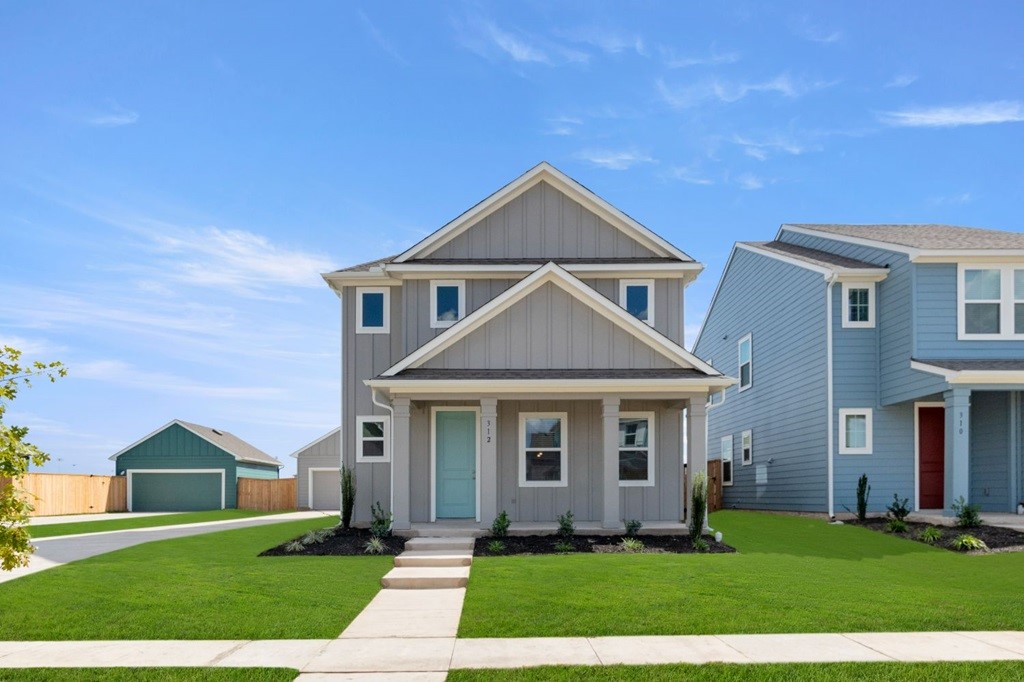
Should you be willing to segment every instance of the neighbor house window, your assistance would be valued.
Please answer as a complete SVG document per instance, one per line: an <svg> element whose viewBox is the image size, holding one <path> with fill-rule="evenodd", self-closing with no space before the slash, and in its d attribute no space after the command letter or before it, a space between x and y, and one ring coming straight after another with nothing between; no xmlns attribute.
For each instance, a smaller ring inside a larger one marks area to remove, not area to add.
<svg viewBox="0 0 1024 682"><path fill-rule="evenodd" d="M1000 265L974 267L961 264L958 268L958 338L968 340L1018 339L1024 338L1024 268Z"/></svg>
<svg viewBox="0 0 1024 682"><path fill-rule="evenodd" d="M620 414L618 444L619 476L620 486L654 486L654 412L627 413Z"/></svg>
<svg viewBox="0 0 1024 682"><path fill-rule="evenodd" d="M357 416L356 421L356 462L390 462L389 430L389 418L385 416Z"/></svg>
<svg viewBox="0 0 1024 682"><path fill-rule="evenodd" d="M746 430L741 433L741 465L748 465L752 463L752 430Z"/></svg>
<svg viewBox="0 0 1024 682"><path fill-rule="evenodd" d="M738 341L739 392L749 389L752 384L752 336L749 334Z"/></svg>
<svg viewBox="0 0 1024 682"><path fill-rule="evenodd" d="M721 438L720 445L721 450L722 482L723 486L731 486L733 482L733 437L730 435Z"/></svg>
<svg viewBox="0 0 1024 682"><path fill-rule="evenodd" d="M635 317L651 325L654 324L653 294L654 290L654 280L620 280L620 305Z"/></svg>
<svg viewBox="0 0 1024 682"><path fill-rule="evenodd" d="M388 287L358 287L356 291L356 332L362 334L389 333L389 311L390 291Z"/></svg>
<svg viewBox="0 0 1024 682"><path fill-rule="evenodd" d="M839 410L840 426L840 445L839 450L840 454L872 454L873 446L873 437L872 410L867 408L845 408Z"/></svg>
<svg viewBox="0 0 1024 682"><path fill-rule="evenodd" d="M842 327L847 328L873 328L875 324L875 283L871 282L866 283L844 282L842 286L842 293L844 301Z"/></svg>
<svg viewBox="0 0 1024 682"><path fill-rule="evenodd" d="M525 487L563 487L567 485L567 413L520 413L519 484Z"/></svg>
<svg viewBox="0 0 1024 682"><path fill-rule="evenodd" d="M466 303L465 294L465 282L461 280L443 280L439 281L431 281L430 304L430 327L435 328L443 328L450 327L465 316Z"/></svg>

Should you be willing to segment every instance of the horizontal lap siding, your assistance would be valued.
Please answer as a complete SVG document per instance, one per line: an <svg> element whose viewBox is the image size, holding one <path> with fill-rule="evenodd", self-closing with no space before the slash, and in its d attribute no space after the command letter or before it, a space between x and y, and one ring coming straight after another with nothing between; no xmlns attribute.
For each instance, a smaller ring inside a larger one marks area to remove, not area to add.
<svg viewBox="0 0 1024 682"><path fill-rule="evenodd" d="M237 463L236 468L236 478L279 479L279 469L275 466L263 466L252 464Z"/></svg>
<svg viewBox="0 0 1024 682"><path fill-rule="evenodd" d="M340 432L336 432L303 450L297 454L297 491L298 507L310 507L309 474L310 468L340 468L341 456L340 452L341 444L341 436Z"/></svg>
<svg viewBox="0 0 1024 682"><path fill-rule="evenodd" d="M970 452L970 502L980 506L982 511L997 512L1006 512L1016 507L1016 500L1010 501L1011 470L1010 437L1010 394L1006 392L976 392L971 395Z"/></svg>
<svg viewBox="0 0 1024 682"><path fill-rule="evenodd" d="M737 341L752 332L753 358L753 387L739 394L738 387L727 388L725 403L709 409L708 455L712 460L720 457L720 439L728 434L733 436L734 485L722 488L725 507L789 510L824 511L827 505L827 437L825 331L825 283L823 275L737 248L725 274L695 352L728 376L738 377ZM742 430L752 430L753 464L741 465L740 442ZM767 467L767 485L756 484L757 467Z"/></svg>

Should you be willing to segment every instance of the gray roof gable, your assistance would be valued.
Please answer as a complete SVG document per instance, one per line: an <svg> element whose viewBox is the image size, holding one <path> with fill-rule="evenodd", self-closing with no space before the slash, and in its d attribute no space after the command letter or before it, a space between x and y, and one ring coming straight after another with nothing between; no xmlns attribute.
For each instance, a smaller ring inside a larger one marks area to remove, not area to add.
<svg viewBox="0 0 1024 682"><path fill-rule="evenodd" d="M770 242L740 242L763 250L782 255L815 265L830 268L835 267L853 270L860 269L875 270L881 267L875 264L842 256L828 252L780 241L772 241Z"/></svg>
<svg viewBox="0 0 1024 682"><path fill-rule="evenodd" d="M270 466L283 467L280 461L243 440L228 432L181 420L175 419L109 457L110 460L116 460L117 457L159 433L174 425L178 425L233 456L237 461Z"/></svg>
<svg viewBox="0 0 1024 682"><path fill-rule="evenodd" d="M1024 249L1024 233L971 227L937 224L804 224L790 223L782 226L782 230L790 226L824 234L872 240L909 248L936 250L977 250Z"/></svg>

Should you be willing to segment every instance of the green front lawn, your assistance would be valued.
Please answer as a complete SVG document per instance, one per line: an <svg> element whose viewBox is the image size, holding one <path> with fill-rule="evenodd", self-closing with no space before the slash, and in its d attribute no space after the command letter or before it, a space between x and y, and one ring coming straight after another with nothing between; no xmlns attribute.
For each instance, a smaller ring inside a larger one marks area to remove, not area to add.
<svg viewBox="0 0 1024 682"><path fill-rule="evenodd" d="M855 680L865 682L958 682L965 680L1015 681L1024 679L1024 661L1002 661L998 662L932 663L841 663L819 664L747 664L666 665L589 667L585 666L548 667L501 670L451 670L447 682L521 682L620 681L666 682L685 679L689 682L736 682L745 681L802 682L831 682L835 680Z"/></svg>
<svg viewBox="0 0 1024 682"><path fill-rule="evenodd" d="M966 556L852 526L831 526L817 519L725 510L712 515L711 523L739 553L722 555L646 555L584 554L557 556L480 557L474 561L459 632L462 637L596 636L611 635L1018 629L1024 608L1024 553Z"/></svg>
<svg viewBox="0 0 1024 682"><path fill-rule="evenodd" d="M0 670L0 682L290 682L298 676L298 670L274 668L68 668L28 668Z"/></svg>
<svg viewBox="0 0 1024 682"><path fill-rule="evenodd" d="M33 539L58 536L173 525L241 519L283 512L267 512L231 509L193 512L141 517L130 517L34 526L30 524L28 530Z"/></svg>
<svg viewBox="0 0 1024 682"><path fill-rule="evenodd" d="M311 556L257 557L260 552L311 529L326 526L323 519L280 523L149 543L61 566L0 584L0 640L197 639L335 638L379 591L379 580L392 566L393 557L327 557Z"/></svg>

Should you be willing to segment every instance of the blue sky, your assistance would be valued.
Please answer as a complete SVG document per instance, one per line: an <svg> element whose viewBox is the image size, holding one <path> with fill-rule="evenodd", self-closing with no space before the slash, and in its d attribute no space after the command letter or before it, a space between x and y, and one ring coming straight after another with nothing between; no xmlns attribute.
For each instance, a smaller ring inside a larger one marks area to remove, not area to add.
<svg viewBox="0 0 1024 682"><path fill-rule="evenodd" d="M316 273L400 251L543 159L549 161L708 265L687 294L687 328L698 327L733 241L770 239L782 222L942 222L1020 231L1024 146L1024 7L1013 3L390 3L90 3L41 1L0 6L0 230L5 256L0 275L0 340L24 348L32 358L65 360L70 377L23 393L8 416L31 427L32 440L55 456L47 469L108 474L107 456L175 417L224 428L294 465L286 455L336 425L338 409L338 303Z"/></svg>

